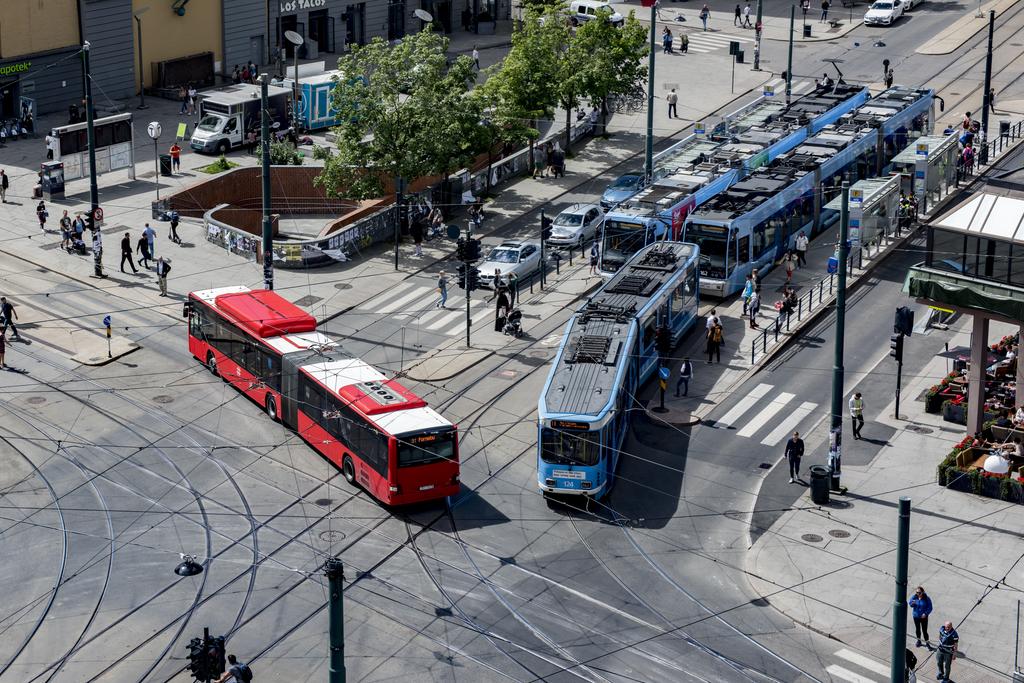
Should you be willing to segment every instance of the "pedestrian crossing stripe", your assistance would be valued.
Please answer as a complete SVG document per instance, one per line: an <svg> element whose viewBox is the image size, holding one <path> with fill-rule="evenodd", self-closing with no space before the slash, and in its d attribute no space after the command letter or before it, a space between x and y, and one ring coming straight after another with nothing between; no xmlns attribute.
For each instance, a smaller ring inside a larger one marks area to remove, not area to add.
<svg viewBox="0 0 1024 683"><path fill-rule="evenodd" d="M863 676L838 665L831 665L826 668L826 672L832 675L833 677L849 683L877 683L875 679Z"/></svg>
<svg viewBox="0 0 1024 683"><path fill-rule="evenodd" d="M888 667L865 656L844 648L834 653L838 656L873 672L885 676L889 675L890 671Z"/></svg>
<svg viewBox="0 0 1024 683"><path fill-rule="evenodd" d="M728 47L731 42L752 42L754 38L724 34L700 32L687 33L689 40L688 52L705 53Z"/></svg>
<svg viewBox="0 0 1024 683"><path fill-rule="evenodd" d="M883 683L889 680L889 667L866 656L845 648L833 653L838 657L845 660L844 665L832 664L826 667L826 671L834 680L843 681L847 683ZM846 667L848 666L864 671L868 671L881 677L869 676Z"/></svg>
<svg viewBox="0 0 1024 683"><path fill-rule="evenodd" d="M715 421L714 426L718 428L737 427L736 436L747 438L754 438L782 413L782 419L760 441L761 445L774 446L783 441L807 418L820 406L816 402L804 401L795 406L796 394L781 392L772 396L774 386L770 384L759 384L753 388L730 408L723 417ZM758 409L747 420L743 419L756 408Z"/></svg>
<svg viewBox="0 0 1024 683"><path fill-rule="evenodd" d="M394 289L388 299L361 305L353 313L368 313L382 315L400 321L411 329L425 331L444 336L460 333L465 330L465 301L462 290L453 291L450 286L446 309L437 308L440 297L436 287L428 286L419 282L408 282ZM487 301L490 295L487 290L483 290L470 300L470 316L474 327L495 315L494 301Z"/></svg>

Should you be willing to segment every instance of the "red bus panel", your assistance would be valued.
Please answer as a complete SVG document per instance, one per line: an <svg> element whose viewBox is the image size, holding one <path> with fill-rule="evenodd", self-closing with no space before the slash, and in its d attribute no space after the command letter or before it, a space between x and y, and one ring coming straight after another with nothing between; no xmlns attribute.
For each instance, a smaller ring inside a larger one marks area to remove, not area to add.
<svg viewBox="0 0 1024 683"><path fill-rule="evenodd" d="M313 331L317 326L315 318L271 290L251 290L251 291L218 295L215 299L216 307L235 319L238 324L257 337L262 338Z"/></svg>

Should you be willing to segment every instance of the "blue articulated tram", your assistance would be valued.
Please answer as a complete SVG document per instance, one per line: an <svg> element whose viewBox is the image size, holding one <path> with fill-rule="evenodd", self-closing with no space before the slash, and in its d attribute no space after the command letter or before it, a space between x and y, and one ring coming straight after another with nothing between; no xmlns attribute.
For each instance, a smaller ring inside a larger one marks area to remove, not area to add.
<svg viewBox="0 0 1024 683"><path fill-rule="evenodd" d="M558 354L538 402L538 484L543 492L601 497L611 488L631 413L638 405L634 398L637 388L655 373L658 367L656 340L659 328L666 327L674 345L696 323L699 303L698 248L692 244L661 240L638 251L574 313L566 328Z"/></svg>
<svg viewBox="0 0 1024 683"><path fill-rule="evenodd" d="M701 254L700 272L702 294L724 297L742 290L747 275L756 267L762 275L791 247L801 229L811 238L839 219L837 213L823 208L840 192L842 181L852 182L885 173L895 155L914 139L929 132L933 119L934 91L892 87L837 120L695 209L687 216L683 238L699 245Z"/></svg>

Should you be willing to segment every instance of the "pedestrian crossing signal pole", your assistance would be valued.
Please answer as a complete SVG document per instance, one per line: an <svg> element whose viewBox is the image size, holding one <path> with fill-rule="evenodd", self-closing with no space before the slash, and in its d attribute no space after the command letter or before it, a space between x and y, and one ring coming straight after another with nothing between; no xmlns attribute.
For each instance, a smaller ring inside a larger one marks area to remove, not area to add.
<svg viewBox="0 0 1024 683"><path fill-rule="evenodd" d="M789 105L791 101L792 89L793 53L794 32L795 18L795 5L791 5L791 14L789 32L788 53L786 77L786 104Z"/></svg>
<svg viewBox="0 0 1024 683"><path fill-rule="evenodd" d="M760 62L761 42L763 29L762 12L762 0L757 0L756 13L755 36L754 59L753 71L760 71Z"/></svg>
<svg viewBox="0 0 1024 683"><path fill-rule="evenodd" d="M344 659L344 620L343 597L343 583L344 575L342 561L337 558L329 558L325 564L324 569L329 582L329 683L346 683L346 673Z"/></svg>
<svg viewBox="0 0 1024 683"><path fill-rule="evenodd" d="M840 492L842 426L843 414L844 379L844 358L847 263L849 247L849 182L843 181L842 186L840 217L839 250L839 262L836 275L838 280L835 304L835 335L831 395L831 426L829 461L832 489Z"/></svg>
<svg viewBox="0 0 1024 683"><path fill-rule="evenodd" d="M650 32L648 64L646 138L645 145L645 164L644 169L646 178L649 182L653 177L653 138L654 116L654 88L657 14L657 0L641 0L642 6L650 8Z"/></svg>
<svg viewBox="0 0 1024 683"><path fill-rule="evenodd" d="M270 123L268 97L269 78L265 73L260 76L261 92L261 150L262 238L264 287L268 290L273 290L273 242L271 210L270 146Z"/></svg>

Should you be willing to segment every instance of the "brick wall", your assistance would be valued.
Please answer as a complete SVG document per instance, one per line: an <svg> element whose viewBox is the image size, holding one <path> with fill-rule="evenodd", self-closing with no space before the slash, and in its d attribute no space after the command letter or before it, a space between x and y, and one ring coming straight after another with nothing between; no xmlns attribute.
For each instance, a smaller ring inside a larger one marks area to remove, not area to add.
<svg viewBox="0 0 1024 683"><path fill-rule="evenodd" d="M262 209L247 209L230 206L211 213L211 218L230 226L237 228L257 237L262 237ZM272 237L277 238L279 229L279 214L271 214Z"/></svg>

